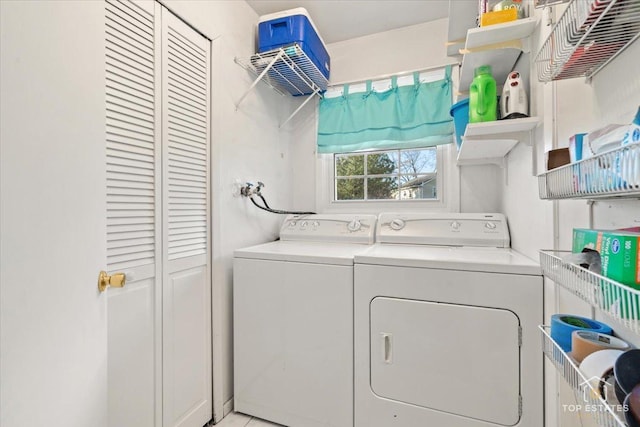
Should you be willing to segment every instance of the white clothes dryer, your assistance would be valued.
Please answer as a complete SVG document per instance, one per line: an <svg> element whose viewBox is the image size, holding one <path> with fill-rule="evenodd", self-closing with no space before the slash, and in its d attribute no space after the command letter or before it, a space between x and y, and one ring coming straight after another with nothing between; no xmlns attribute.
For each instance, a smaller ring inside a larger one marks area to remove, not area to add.
<svg viewBox="0 0 640 427"><path fill-rule="evenodd" d="M355 423L356 427L427 426L458 427L543 426L543 364L540 340L536 327L543 321L543 282L539 265L509 248L509 236L506 218L498 214L381 214L378 220L377 245L355 257Z"/></svg>
<svg viewBox="0 0 640 427"><path fill-rule="evenodd" d="M374 239L376 217L372 215L308 215L287 217L283 223L278 241L235 251L234 264L234 402L236 411L292 427L353 427L353 257L370 246Z"/></svg>

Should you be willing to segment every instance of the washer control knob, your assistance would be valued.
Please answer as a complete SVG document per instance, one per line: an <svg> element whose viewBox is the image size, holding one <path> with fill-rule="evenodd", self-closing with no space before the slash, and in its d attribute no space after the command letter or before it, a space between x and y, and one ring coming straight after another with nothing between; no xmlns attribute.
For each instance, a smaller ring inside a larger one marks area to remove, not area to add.
<svg viewBox="0 0 640 427"><path fill-rule="evenodd" d="M302 230L306 229L308 225L308 221L302 221L300 224L300 229Z"/></svg>
<svg viewBox="0 0 640 427"><path fill-rule="evenodd" d="M320 225L319 221L316 220L312 222L312 226L314 230L318 228Z"/></svg>
<svg viewBox="0 0 640 427"><path fill-rule="evenodd" d="M485 228L492 230L496 229L497 226L496 225L494 222L486 222L485 224Z"/></svg>
<svg viewBox="0 0 640 427"><path fill-rule="evenodd" d="M297 225L296 221L290 221L288 226L289 228L293 228Z"/></svg>
<svg viewBox="0 0 640 427"><path fill-rule="evenodd" d="M454 230L456 231L460 229L461 224L457 221L453 221L450 225L452 230Z"/></svg>
<svg viewBox="0 0 640 427"><path fill-rule="evenodd" d="M361 222L359 220L355 219L348 223L347 228L350 232L355 232L360 230L362 226Z"/></svg>
<svg viewBox="0 0 640 427"><path fill-rule="evenodd" d="M392 220L389 225L392 230L398 231L402 230L405 226L406 225L405 221L399 218L395 218L397 219Z"/></svg>

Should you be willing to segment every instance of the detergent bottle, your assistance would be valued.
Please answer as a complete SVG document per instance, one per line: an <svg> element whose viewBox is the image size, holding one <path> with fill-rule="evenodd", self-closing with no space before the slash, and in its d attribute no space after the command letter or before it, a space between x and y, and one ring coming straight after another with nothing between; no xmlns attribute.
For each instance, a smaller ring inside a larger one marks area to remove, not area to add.
<svg viewBox="0 0 640 427"><path fill-rule="evenodd" d="M491 121L497 120L497 95L496 82L491 73L491 67L487 65L478 67L474 71L474 78L470 86L469 109L469 122L473 123Z"/></svg>

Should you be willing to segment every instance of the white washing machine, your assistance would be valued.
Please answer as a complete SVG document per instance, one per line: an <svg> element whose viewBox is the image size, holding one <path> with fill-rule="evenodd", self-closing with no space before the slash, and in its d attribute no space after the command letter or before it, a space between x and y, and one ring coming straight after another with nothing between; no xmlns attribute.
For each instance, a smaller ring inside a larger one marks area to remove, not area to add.
<svg viewBox="0 0 640 427"><path fill-rule="evenodd" d="M543 282L539 265L509 248L509 236L506 218L498 214L381 214L378 219L377 244L366 252L355 256L354 325L355 329L355 427L427 426L450 427L543 426L543 364L540 340L536 327L543 321Z"/></svg>
<svg viewBox="0 0 640 427"><path fill-rule="evenodd" d="M292 427L353 427L353 267L354 255L367 249L374 241L376 217L372 215L310 215L286 217L278 241L235 251L234 263L234 403L236 411Z"/></svg>

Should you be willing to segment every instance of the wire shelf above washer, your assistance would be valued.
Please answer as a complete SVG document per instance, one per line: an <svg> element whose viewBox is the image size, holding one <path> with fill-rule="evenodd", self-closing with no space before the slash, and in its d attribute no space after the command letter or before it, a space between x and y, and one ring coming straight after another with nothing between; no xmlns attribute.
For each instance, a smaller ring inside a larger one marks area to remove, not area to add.
<svg viewBox="0 0 640 427"><path fill-rule="evenodd" d="M592 386L590 382L579 369L575 360L566 353L551 337L549 332L550 326L538 326L542 334L542 344L544 353L574 392L577 401L584 408L589 408L589 410L584 412L585 415L591 415L598 425L602 427L626 427L626 425L614 410L600 395Z"/></svg>
<svg viewBox="0 0 640 427"><path fill-rule="evenodd" d="M540 255L540 261L544 276L552 280L557 284L596 308L606 313L620 324L636 333L640 333L640 291L590 271L574 264L565 261L561 258L572 253L568 251L553 251L541 250Z"/></svg>
<svg viewBox="0 0 640 427"><path fill-rule="evenodd" d="M279 127L283 126L290 120L316 95L320 96L328 88L328 80L299 45L294 44L269 51L252 55L248 60L237 57L234 59L236 63L254 75L256 79L236 103L236 109L259 82L262 81L282 95L290 94L296 96L303 96L310 95Z"/></svg>
<svg viewBox="0 0 640 427"><path fill-rule="evenodd" d="M549 200L558 199L588 199L622 197L631 198L640 197L640 143L633 143L589 158L572 164L566 165L538 175L540 198Z"/></svg>
<svg viewBox="0 0 640 427"><path fill-rule="evenodd" d="M633 0L572 0L538 53L535 60L537 66L538 78L541 82L579 77L592 77L628 46L640 36L640 2Z"/></svg>
<svg viewBox="0 0 640 427"><path fill-rule="evenodd" d="M234 61L282 94L290 94L295 96L316 94L326 91L328 84L328 80L306 54L296 43L292 45L253 55L247 60L236 57Z"/></svg>

